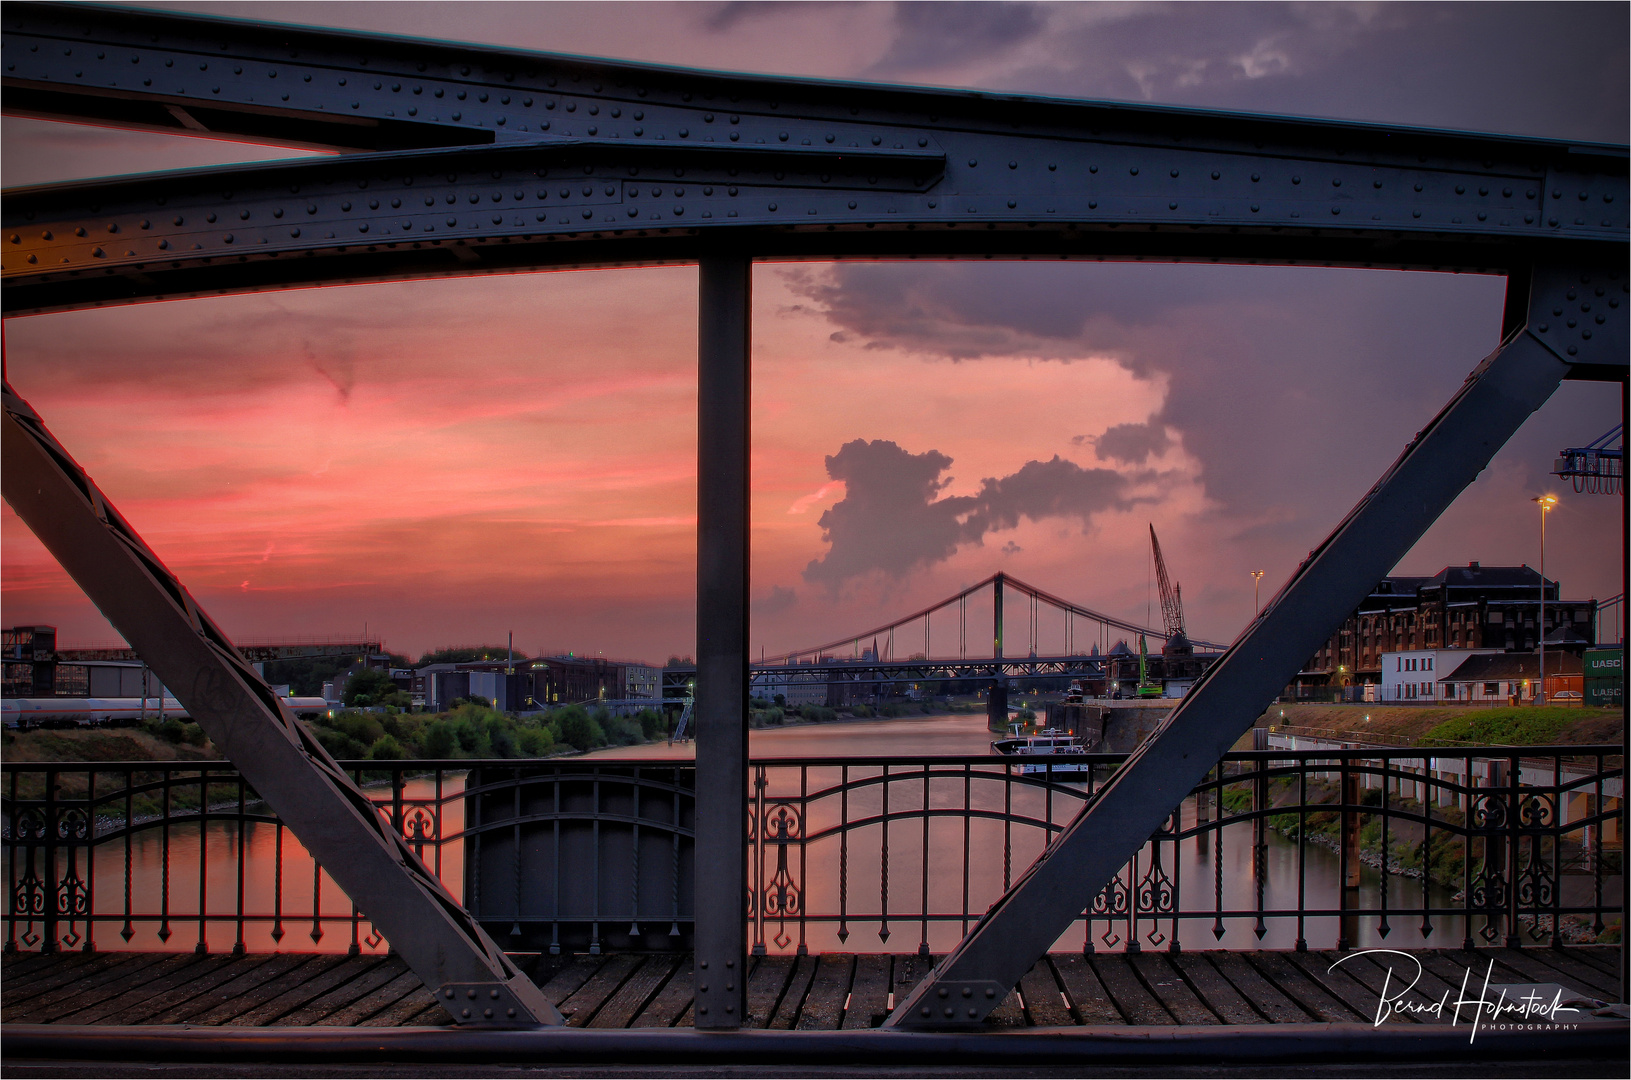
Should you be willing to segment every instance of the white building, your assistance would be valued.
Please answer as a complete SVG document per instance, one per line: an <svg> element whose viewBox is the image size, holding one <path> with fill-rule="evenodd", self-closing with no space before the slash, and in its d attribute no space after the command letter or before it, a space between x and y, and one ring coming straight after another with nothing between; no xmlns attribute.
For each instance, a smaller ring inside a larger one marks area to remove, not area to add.
<svg viewBox="0 0 1631 1080"><path fill-rule="evenodd" d="M1424 649L1382 653L1380 694L1378 700L1385 703L1426 703L1455 700L1450 694L1454 692L1437 681L1452 672L1469 656L1502 653L1501 649Z"/></svg>

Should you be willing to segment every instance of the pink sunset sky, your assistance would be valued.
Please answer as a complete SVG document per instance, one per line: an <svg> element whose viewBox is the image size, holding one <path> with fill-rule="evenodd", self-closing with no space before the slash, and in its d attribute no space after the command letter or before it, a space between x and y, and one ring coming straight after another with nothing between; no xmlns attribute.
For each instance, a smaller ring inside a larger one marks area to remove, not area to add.
<svg viewBox="0 0 1631 1080"><path fill-rule="evenodd" d="M1262 569L1265 601L1497 342L1504 282L1498 278L1352 270L967 263L762 263L755 268L753 650L774 654L851 634L936 600L999 569L1090 606L1144 622L1149 605L1148 523L1157 529L1196 637L1231 641L1252 612L1252 571ZM517 648L661 659L694 648L696 269L668 267L490 277L290 291L8 319L7 377L203 605L236 638L380 634L395 652L515 638ZM1622 5L1466 5L310 4L145 6L689 66L1331 116L1608 141L1626 138L1626 8ZM1591 441L1618 421L1618 394L1599 384L1566 384L1397 568L1431 574L1446 564L1538 562L1537 493L1561 495L1548 526L1547 569L1571 599L1623 590L1620 500L1576 494L1548 474L1558 449ZM3 169L6 186L287 156L287 149L5 119ZM117 636L8 508L2 514L5 624L55 623L65 643L113 642Z"/></svg>

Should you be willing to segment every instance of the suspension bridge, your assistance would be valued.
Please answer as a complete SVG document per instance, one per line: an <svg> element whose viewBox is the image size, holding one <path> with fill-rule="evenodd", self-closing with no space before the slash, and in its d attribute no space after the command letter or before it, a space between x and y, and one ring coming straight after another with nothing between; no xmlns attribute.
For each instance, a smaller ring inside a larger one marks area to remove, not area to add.
<svg viewBox="0 0 1631 1080"><path fill-rule="evenodd" d="M823 688L827 703L845 703L882 696L905 684L932 684L959 692L986 689L994 723L1006 715L1006 690L1044 680L1080 680L1088 690L1109 697L1118 681L1135 672L1141 641L1152 649L1149 660L1154 676L1186 684L1227 648L1224 644L1187 638L1176 621L1164 628L1150 627L1077 603L999 571L938 602L859 633L810 647L791 650L750 664L749 693L762 697ZM697 675L694 664L664 668L664 698L683 698ZM989 616L989 638L983 631Z"/></svg>

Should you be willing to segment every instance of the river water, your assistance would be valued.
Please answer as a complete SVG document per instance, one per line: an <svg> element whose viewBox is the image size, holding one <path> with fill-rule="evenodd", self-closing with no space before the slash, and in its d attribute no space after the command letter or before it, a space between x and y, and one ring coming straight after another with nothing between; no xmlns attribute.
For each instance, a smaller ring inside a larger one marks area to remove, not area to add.
<svg viewBox="0 0 1631 1080"><path fill-rule="evenodd" d="M962 814L930 818L932 830L896 825L887 858L880 861L877 830L851 832L840 873L838 841L809 843L800 875L805 909L817 916L837 912L839 881L845 882L850 917L840 942L837 922L814 919L803 930L811 951L912 951L922 939L937 953L954 945L964 932L961 919L919 926L919 889L927 891L932 912L957 912L966 888L975 915L1002 893L1004 877L1016 878L1043 847L1042 829L1005 831L990 817L965 826ZM248 824L240 835L234 823L213 821L205 828L202 908L216 918L203 929L210 951L231 950L238 938L235 916L242 896L244 946L250 951L345 951L354 941L351 903L287 831L268 824ZM168 925L156 919L133 920L126 940L122 918L97 923L94 933L98 949L191 949L200 935L199 825L191 823L137 833L130 841L128 864L124 842L102 844L94 855L93 911L121 916L128 892L132 909L146 914L170 911ZM990 735L983 714L770 727L749 733L753 760L990 755ZM1259 905L1250 826L1224 828L1221 835L1162 845L1163 870L1178 886L1179 909L1210 913L1220 893L1223 910L1252 911ZM1261 939L1253 918L1227 918L1219 940L1211 917L1181 920L1178 937L1184 948L1292 948L1297 940L1298 846L1269 831L1261 887L1264 907L1289 914L1268 918ZM1430 936L1420 933L1421 916L1395 915L1385 938L1376 915L1349 916L1345 936L1354 947L1459 946L1463 935L1462 919L1437 918ZM935 779L926 794L909 784L891 786L895 812L950 805L1000 811L1000 783L972 796L953 778ZM1335 852L1311 843L1305 847L1304 909L1338 908L1339 862ZM1009 807L1016 813L1066 823L1076 808L1067 791L1044 806L1042 791L1015 787ZM586 760L691 760L695 744L658 744L595 751ZM463 889L462 843L425 847L423 857L457 898ZM1126 918L1092 924L1093 943L1100 950L1121 950L1130 936ZM1334 947L1338 929L1335 916L1306 919L1303 933L1311 949ZM1420 906L1421 881L1391 876L1388 885L1389 907ZM1366 866L1360 890L1349 892L1349 907L1374 908L1380 903L1381 878ZM1166 947L1172 920L1143 919L1135 931L1146 947ZM852 793L846 812L853 821L877 810L878 789ZM812 836L835 819L835 802L811 804L807 828ZM444 802L443 836L463 829L463 799ZM815 788L836 778L843 768L836 762L807 771ZM364 919L354 933L362 951L384 950ZM434 798L433 781L413 780L404 792L410 800ZM1081 948L1085 928L1079 922L1056 947ZM1432 885L1428 893L1433 906L1450 907L1450 891ZM443 798L462 792L462 775L443 777ZM778 932L796 933L767 922L763 932L773 952ZM1183 810L1185 827L1195 823L1192 799ZM1148 872L1151 848L1140 855L1139 875ZM767 847L765 875L774 873Z"/></svg>

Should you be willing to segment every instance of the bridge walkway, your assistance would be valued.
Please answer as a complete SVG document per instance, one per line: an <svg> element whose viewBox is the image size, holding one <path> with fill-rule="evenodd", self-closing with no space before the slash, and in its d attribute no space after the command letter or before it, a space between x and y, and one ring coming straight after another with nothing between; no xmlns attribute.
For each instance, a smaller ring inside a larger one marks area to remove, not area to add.
<svg viewBox="0 0 1631 1080"><path fill-rule="evenodd" d="M289 953L240 956L112 952L13 955L3 958L0 1020L15 1033L18 1025L174 1025L244 1027L420 1027L452 1024L452 1018L399 957ZM1309 951L1052 954L1039 961L986 1021L986 1029L1331 1024L1371 1024L1390 958L1394 965L1390 994L1415 971L1402 957ZM749 1027L808 1031L875 1028L939 958L908 954L828 954L753 957L748 977ZM619 954L515 957L576 1028L689 1028L693 1021L691 954ZM1590 998L1619 1002L1616 946L1576 946L1565 949L1413 950L1424 971L1414 996L1430 1002L1460 988L1466 972L1469 997L1478 995L1488 971L1490 984L1556 983ZM1439 1023L1429 1016L1394 1015L1391 1024Z"/></svg>

